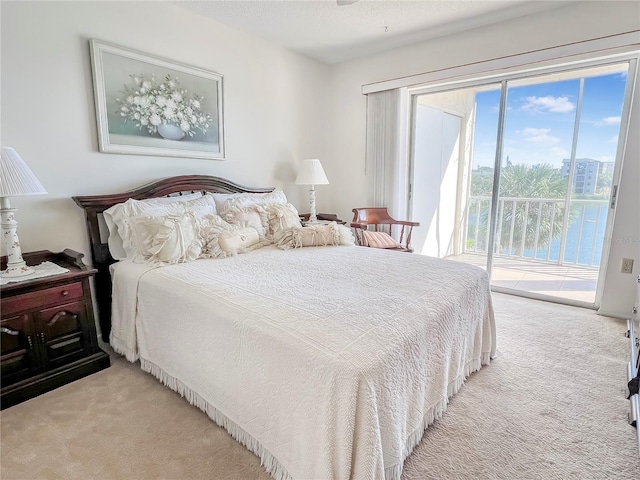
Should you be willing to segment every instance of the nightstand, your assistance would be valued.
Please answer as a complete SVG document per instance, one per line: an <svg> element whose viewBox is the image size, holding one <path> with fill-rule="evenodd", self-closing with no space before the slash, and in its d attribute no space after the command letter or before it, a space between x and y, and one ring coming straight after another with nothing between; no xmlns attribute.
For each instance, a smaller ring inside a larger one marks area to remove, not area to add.
<svg viewBox="0 0 640 480"><path fill-rule="evenodd" d="M316 216L320 224L327 224L333 222L343 225L347 223L338 218L336 214L328 214L320 213L316 215ZM304 227L305 222L308 222L310 214L306 213L307 214L300 214L300 219Z"/></svg>
<svg viewBox="0 0 640 480"><path fill-rule="evenodd" d="M10 283L0 286L0 323L1 341L0 364L1 373L0 408L6 408L108 367L110 363L109 355L98 347L89 280L97 271L86 267L82 261L83 254L67 249L60 253L41 251L24 254L23 258L28 265L37 265L46 261L54 263L70 271L62 274Z"/></svg>

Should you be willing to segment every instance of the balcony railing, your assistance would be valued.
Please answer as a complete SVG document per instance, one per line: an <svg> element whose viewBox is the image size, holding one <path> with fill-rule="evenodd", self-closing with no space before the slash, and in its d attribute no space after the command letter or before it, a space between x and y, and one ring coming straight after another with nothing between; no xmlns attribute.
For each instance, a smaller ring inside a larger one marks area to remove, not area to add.
<svg viewBox="0 0 640 480"><path fill-rule="evenodd" d="M565 219L565 199L525 198L502 197L498 199L496 243L494 255L550 262L562 265L576 265L599 268L603 244L608 208L608 200L593 200L571 199L568 218ZM491 202L491 196L470 196L467 203L465 228L466 238L464 249L465 253L487 253ZM568 226L563 225L568 219Z"/></svg>

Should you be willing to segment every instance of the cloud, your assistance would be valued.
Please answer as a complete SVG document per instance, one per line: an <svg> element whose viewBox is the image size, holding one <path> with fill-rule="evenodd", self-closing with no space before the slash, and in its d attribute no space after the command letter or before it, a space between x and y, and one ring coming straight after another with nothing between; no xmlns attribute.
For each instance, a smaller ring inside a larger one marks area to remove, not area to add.
<svg viewBox="0 0 640 480"><path fill-rule="evenodd" d="M560 140L559 138L549 135L551 129L547 128L532 128L528 127L516 132L521 134L525 137L524 140L529 142L538 143L549 145L557 144Z"/></svg>
<svg viewBox="0 0 640 480"><path fill-rule="evenodd" d="M599 121L595 122L595 124L593 125L600 126L619 125L621 121L621 117L619 116L613 116L611 117L606 117Z"/></svg>
<svg viewBox="0 0 640 480"><path fill-rule="evenodd" d="M552 130L549 128L534 128L528 127L517 133L521 133L524 135L540 135L547 134Z"/></svg>
<svg viewBox="0 0 640 480"><path fill-rule="evenodd" d="M565 158L570 156L570 152L567 150L561 147L552 147L551 152L560 157Z"/></svg>
<svg viewBox="0 0 640 480"><path fill-rule="evenodd" d="M574 110L575 106L566 96L558 97L549 96L541 97L529 96L531 97L526 97L526 102L520 109L524 111L530 111L538 113L543 112L566 113Z"/></svg>
<svg viewBox="0 0 640 480"><path fill-rule="evenodd" d="M617 143L618 141L618 137L619 139L618 135L616 135L612 137L608 140L608 143Z"/></svg>

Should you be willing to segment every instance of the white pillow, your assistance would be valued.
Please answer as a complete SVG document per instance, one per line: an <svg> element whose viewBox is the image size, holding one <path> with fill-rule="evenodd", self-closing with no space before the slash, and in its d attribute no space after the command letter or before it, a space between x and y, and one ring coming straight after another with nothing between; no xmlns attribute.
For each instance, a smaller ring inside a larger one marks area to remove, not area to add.
<svg viewBox="0 0 640 480"><path fill-rule="evenodd" d="M107 226L109 234L108 239L108 246L112 257L116 260L126 259L127 255L124 249L122 238L118 231L118 228L113 219L113 215L119 216L119 211L123 208L124 202L113 206L103 212L103 217ZM202 192L198 192L190 194L168 197L161 197L143 200L138 201L149 205L182 202L193 200L203 196Z"/></svg>
<svg viewBox="0 0 640 480"><path fill-rule="evenodd" d="M267 193L246 193L224 194L212 193L210 194L215 200L217 211L222 214L227 210L233 208L241 208L256 205L260 205L276 203L287 203L287 198L283 191L279 190L275 190Z"/></svg>
<svg viewBox="0 0 640 480"><path fill-rule="evenodd" d="M168 197L160 199L138 200L130 199L122 204L118 204L105 211L105 221L110 214L110 219L117 228L117 231L122 240L122 248L125 254L125 258L132 258L137 253L131 243L131 219L135 217L144 216L160 216L179 215L191 213L198 217L216 213L214 199L209 195L204 195L194 199L186 201L166 201L170 198L181 198L179 197Z"/></svg>
<svg viewBox="0 0 640 480"><path fill-rule="evenodd" d="M195 215L189 212L185 214L156 216L150 215L133 216L130 220L131 231L130 242L131 247L135 253L131 258L132 261L140 263L161 264L171 264L192 261L200 256L202 249L202 243L198 234L198 221Z"/></svg>

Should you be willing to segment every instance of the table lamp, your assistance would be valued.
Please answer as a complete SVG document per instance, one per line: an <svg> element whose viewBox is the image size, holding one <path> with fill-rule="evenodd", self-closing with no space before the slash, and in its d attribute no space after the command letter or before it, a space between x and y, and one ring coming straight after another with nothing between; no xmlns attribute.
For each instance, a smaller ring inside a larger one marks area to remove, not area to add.
<svg viewBox="0 0 640 480"><path fill-rule="evenodd" d="M13 196L46 194L47 192L17 152L12 147L2 147L0 155L0 214L3 239L6 245L7 263L7 269L0 272L1 277L18 277L34 273L33 269L26 265L23 259L20 244L17 233L17 223L15 219L16 208L11 208L9 198Z"/></svg>
<svg viewBox="0 0 640 480"><path fill-rule="evenodd" d="M329 184L328 180L319 159L304 159L302 165L295 182L296 184L305 185L310 185L309 195L310 209L309 223L317 223L315 199L315 185L325 184Z"/></svg>

